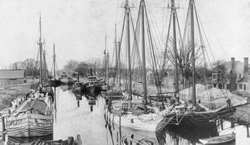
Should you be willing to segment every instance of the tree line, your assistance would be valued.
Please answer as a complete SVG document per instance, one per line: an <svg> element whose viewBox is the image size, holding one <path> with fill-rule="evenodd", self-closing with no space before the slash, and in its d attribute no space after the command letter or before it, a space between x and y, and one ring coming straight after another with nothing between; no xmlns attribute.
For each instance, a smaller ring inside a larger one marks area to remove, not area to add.
<svg viewBox="0 0 250 145"><path fill-rule="evenodd" d="M62 71L66 72L70 75L72 75L75 71L79 73L80 76L85 77L89 75L90 75L90 70L92 70L92 73L96 75L100 75L105 69L104 66L104 62L100 59L96 58L98 59L92 59L85 61L80 61L72 60L68 61L68 63L63 67Z"/></svg>

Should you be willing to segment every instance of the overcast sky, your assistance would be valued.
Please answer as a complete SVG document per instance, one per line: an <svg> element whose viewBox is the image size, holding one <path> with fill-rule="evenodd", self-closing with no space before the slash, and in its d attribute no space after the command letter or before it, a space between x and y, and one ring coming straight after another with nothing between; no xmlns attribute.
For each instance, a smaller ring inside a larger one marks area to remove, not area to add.
<svg viewBox="0 0 250 145"><path fill-rule="evenodd" d="M115 22L117 23L118 35L119 35L122 23L124 9L120 8L124 5L124 0L0 0L0 67L3 68L11 63L18 61L22 61L28 58L32 58L36 59L38 48L37 42L39 37L39 14L41 11L42 19L42 39L45 39L45 45L47 53L47 60L51 69L52 52L54 42L56 46L57 64L60 70L70 60L84 61L93 58L103 58L103 52L105 48L105 32L107 36L107 45L111 52L113 47ZM244 57L250 57L250 1L244 0L196 0L196 6L210 44L214 52L215 59L223 59L228 60L233 56L242 61ZM166 34L167 17L169 10L162 7L166 7L170 0L145 0L149 10L149 14L154 18L155 22L151 21L158 29L160 37L163 42ZM178 11L182 29L184 23L188 4L188 0L175 0L181 7ZM138 6L139 0L130 0L130 4L134 6L132 10L135 15L138 10Z"/></svg>

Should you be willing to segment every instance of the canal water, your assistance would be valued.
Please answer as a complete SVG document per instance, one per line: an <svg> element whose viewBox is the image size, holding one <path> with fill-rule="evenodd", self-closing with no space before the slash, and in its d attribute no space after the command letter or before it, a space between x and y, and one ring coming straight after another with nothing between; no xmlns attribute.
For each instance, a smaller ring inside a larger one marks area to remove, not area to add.
<svg viewBox="0 0 250 145"><path fill-rule="evenodd" d="M104 94L87 94L83 96L82 100L80 100L79 107L77 106L77 102L76 98L70 89L71 88L66 88L57 87L57 101L58 106L57 115L57 122L54 123L54 129L53 136L49 136L41 139L50 140L60 140L58 139L66 140L70 136L76 137L77 134L80 134L83 145L120 145L120 137L123 141L123 144L130 145L202 145L199 141L200 138L205 138L211 136L227 134L232 132L236 132L236 140L233 142L225 144L228 145L246 145L250 143L250 138L247 138L247 131L245 126L241 126L236 124L234 128L231 128L231 123L226 121L223 122L223 130L220 124L217 126L216 130L199 130L193 131L171 129L170 127L166 127L159 133L150 133L136 132L127 128L122 128L121 131L123 135L121 136L119 134L119 130L117 125L113 125L107 124L104 118L104 111L105 103ZM26 138L8 138L12 143L17 142L26 144L38 139L39 138L32 139Z"/></svg>

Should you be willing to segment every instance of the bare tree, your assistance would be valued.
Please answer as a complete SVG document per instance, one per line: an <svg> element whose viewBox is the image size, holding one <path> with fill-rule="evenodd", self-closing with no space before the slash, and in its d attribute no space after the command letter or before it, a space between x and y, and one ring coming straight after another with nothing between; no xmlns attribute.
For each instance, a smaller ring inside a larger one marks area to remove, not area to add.
<svg viewBox="0 0 250 145"><path fill-rule="evenodd" d="M71 60L64 66L63 71L64 71L68 73L70 75L75 71L79 63L79 62L75 60Z"/></svg>

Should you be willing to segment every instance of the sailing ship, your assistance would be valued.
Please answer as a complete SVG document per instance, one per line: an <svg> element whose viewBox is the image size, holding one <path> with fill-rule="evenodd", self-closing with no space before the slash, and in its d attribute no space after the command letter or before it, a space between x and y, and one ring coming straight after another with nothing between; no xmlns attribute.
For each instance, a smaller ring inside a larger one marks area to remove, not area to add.
<svg viewBox="0 0 250 145"><path fill-rule="evenodd" d="M45 83L46 78L43 72L45 68L42 62L43 58L42 56L43 52L43 49L41 39L41 15L40 17L40 36L38 44L39 45L40 55L40 75L39 80L40 86L39 90L35 93L34 92L29 94L25 97L25 101L22 102L10 115L7 119L7 132L8 136L15 137L28 137L45 136L53 133L53 119L51 107L51 102L52 104L50 97L51 93L47 90L43 90ZM40 97L44 92L44 96L45 97L41 98ZM28 95L34 97L32 98L28 98L27 99Z"/></svg>
<svg viewBox="0 0 250 145"><path fill-rule="evenodd" d="M150 29L149 25L148 20L145 2L144 0L140 1L139 11L137 24L139 25L141 24L140 30L138 29L141 33L140 39L142 48L141 53L142 51L142 63L138 63L142 69L143 97L132 96L132 72L131 63L130 38L130 21L132 20L131 15L130 8L127 0L126 0L124 8L125 8L125 13L122 31L126 25L126 32L127 38L126 45L127 51L128 71L128 82L124 92L121 100L115 100L109 99L108 107L105 110L105 118L109 124L114 124L118 125L122 127L128 128L136 132L154 132L161 129L166 123L163 117L165 113L169 111L169 107L161 112L156 113L150 112L147 108L148 103L147 102L147 93L146 70L146 60L145 56L146 51L145 38L145 33L147 33L146 29ZM138 45L137 38L134 38L134 46L138 46ZM147 36L151 38L151 35ZM138 28L140 26L135 26ZM147 20L145 23L145 19Z"/></svg>
<svg viewBox="0 0 250 145"><path fill-rule="evenodd" d="M196 58L198 58L194 55L196 54L195 47L196 49L195 41L194 30L194 23L195 25L194 17L198 15L197 14L195 15L196 10L194 0L190 0L189 2L188 15L190 19L190 26L191 32L189 32L190 36L187 38L191 38L191 40L187 40L190 46L191 50L192 78L192 101L189 102L193 105L189 109L186 105L182 106L176 106L173 111L165 116L165 120L170 125L174 125L171 127L177 127L193 129L197 128L210 129L216 127L216 120L220 118L225 118L229 116L235 112L236 108L230 104L230 100L228 100L228 104L222 107L215 110L211 110L197 103L196 98L196 82L195 77ZM175 88L176 86L175 94L177 99L177 103L180 100L178 84L179 84L179 76L178 71L179 69L177 60L178 56L177 46L176 33L176 21L177 13L176 11L177 7L175 7L174 0L171 0L171 13L173 25L173 42L172 40L175 60L174 59L175 69L175 78L176 82ZM200 31L199 34L201 34ZM184 46L179 46L182 47Z"/></svg>

